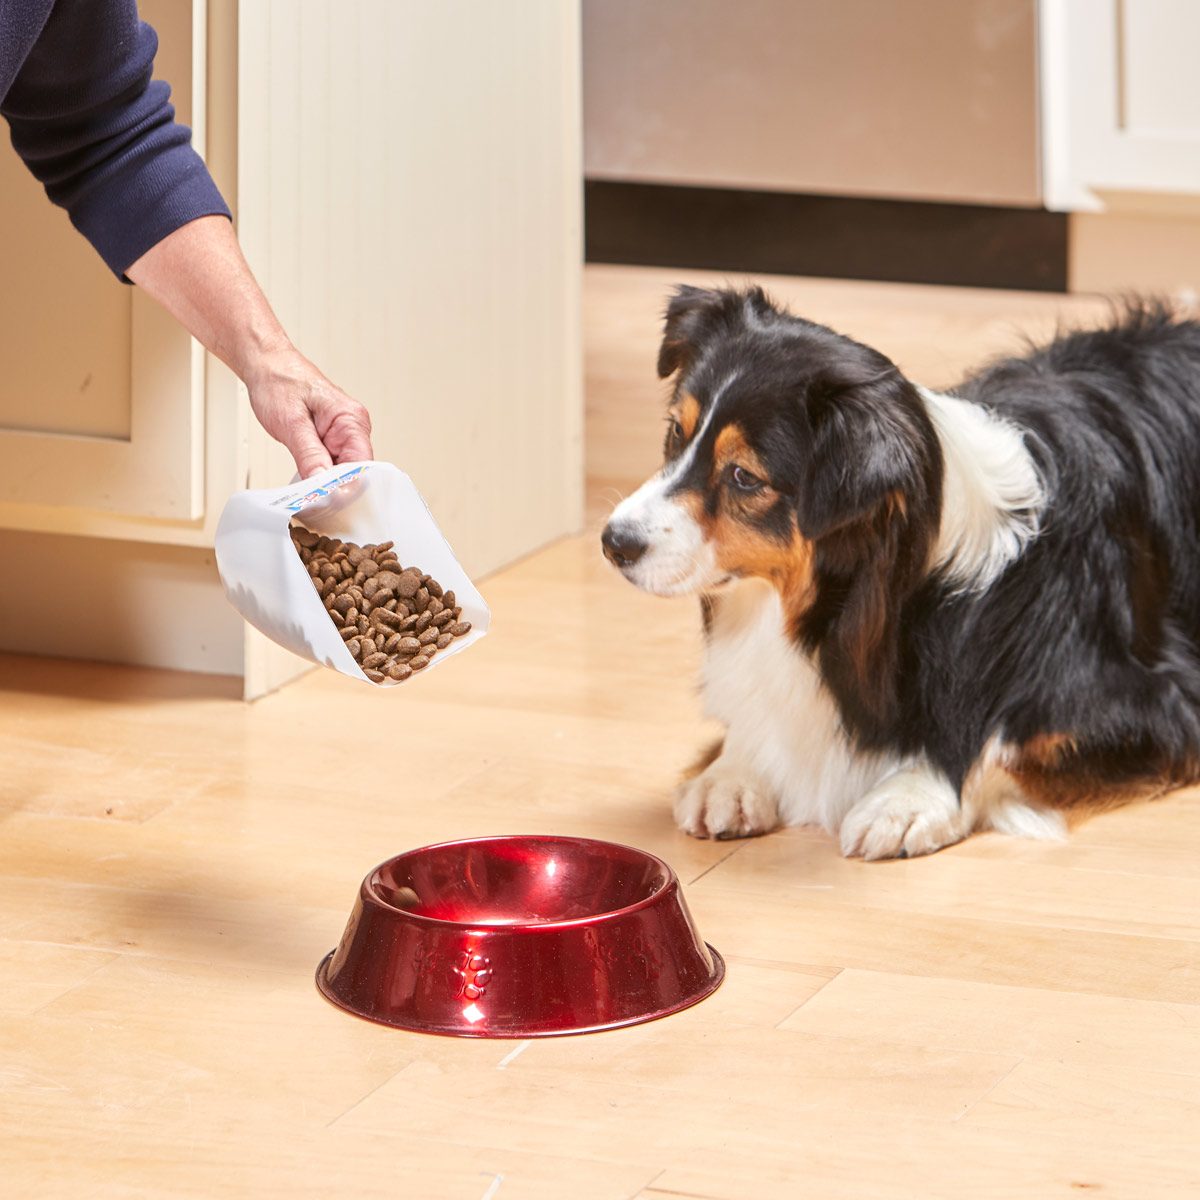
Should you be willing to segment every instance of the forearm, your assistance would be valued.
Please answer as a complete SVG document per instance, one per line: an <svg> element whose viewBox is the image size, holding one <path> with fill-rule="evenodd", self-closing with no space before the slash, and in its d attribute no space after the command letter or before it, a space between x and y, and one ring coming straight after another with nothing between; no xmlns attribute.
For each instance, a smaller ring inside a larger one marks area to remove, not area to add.
<svg viewBox="0 0 1200 1200"><path fill-rule="evenodd" d="M287 446L305 477L333 463L372 459L370 418L363 406L340 390L292 345L245 261L230 222L222 217L203 217L183 225L154 245L126 270L126 276L172 314L205 347L227 364L246 385L253 411L267 432Z"/></svg>
<svg viewBox="0 0 1200 1200"><path fill-rule="evenodd" d="M247 383L267 356L293 348L246 262L229 220L222 217L204 217L184 225L159 242L127 269L127 277L165 308L200 342Z"/></svg>

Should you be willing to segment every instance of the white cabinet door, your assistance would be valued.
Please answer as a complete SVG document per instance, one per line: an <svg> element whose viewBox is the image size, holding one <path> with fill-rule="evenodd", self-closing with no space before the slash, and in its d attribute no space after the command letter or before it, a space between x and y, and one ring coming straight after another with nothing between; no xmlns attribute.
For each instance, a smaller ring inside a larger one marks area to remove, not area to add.
<svg viewBox="0 0 1200 1200"><path fill-rule="evenodd" d="M1200 89L1195 68L1195 54L1200 42L1200 4L1195 0L1040 0L1040 35L1044 190L1046 206L1057 210L1100 211L1110 207L1161 208L1180 198L1200 197Z"/></svg>
<svg viewBox="0 0 1200 1200"><path fill-rule="evenodd" d="M12 152L0 154L0 206L6 230L0 264L0 497L7 524L20 524L20 506L51 506L188 522L204 515L204 355L185 332L138 291L115 282L92 249L71 228L65 214L49 205L40 187ZM206 6L203 0L141 0L142 14L161 35L156 74L170 81L180 121L194 124L197 148L203 153Z"/></svg>

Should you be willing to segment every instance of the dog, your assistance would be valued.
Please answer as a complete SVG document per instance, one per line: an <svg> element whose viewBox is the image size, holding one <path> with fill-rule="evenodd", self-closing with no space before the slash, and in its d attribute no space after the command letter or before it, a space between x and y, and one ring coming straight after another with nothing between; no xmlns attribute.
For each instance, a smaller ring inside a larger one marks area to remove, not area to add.
<svg viewBox="0 0 1200 1200"><path fill-rule="evenodd" d="M604 554L629 582L660 596L699 595L705 636L702 689L706 712L724 724L724 738L680 786L674 811L680 828L700 838L761 835L780 825L819 825L838 837L844 855L878 859L928 854L984 829L1031 837L1062 838L1080 810L1156 794L1200 778L1200 326L1151 301L1125 303L1105 328L1067 333L1025 355L996 362L947 393L912 383L884 354L776 306L760 288L711 290L684 286L668 302L657 374L673 380L662 470L616 507L601 536Z"/></svg>

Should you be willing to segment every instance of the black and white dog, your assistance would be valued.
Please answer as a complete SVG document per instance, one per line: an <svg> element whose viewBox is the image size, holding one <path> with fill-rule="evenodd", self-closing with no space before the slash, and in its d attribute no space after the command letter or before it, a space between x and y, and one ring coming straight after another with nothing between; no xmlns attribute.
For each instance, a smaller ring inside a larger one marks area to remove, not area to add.
<svg viewBox="0 0 1200 1200"><path fill-rule="evenodd" d="M1036 837L1063 836L1071 809L1155 793L1200 777L1200 326L1153 305L1129 305L1108 328L1071 333L1022 357L999 362L944 395L910 382L883 354L776 307L762 292L680 288L669 303L657 372L674 378L663 469L616 509L602 536L606 555L635 585L660 595L700 594L706 633L703 690L707 710L727 727L723 741L678 792L676 818L694 836L745 837L785 824L818 824L839 835L844 854L880 858L930 853L983 828Z"/></svg>

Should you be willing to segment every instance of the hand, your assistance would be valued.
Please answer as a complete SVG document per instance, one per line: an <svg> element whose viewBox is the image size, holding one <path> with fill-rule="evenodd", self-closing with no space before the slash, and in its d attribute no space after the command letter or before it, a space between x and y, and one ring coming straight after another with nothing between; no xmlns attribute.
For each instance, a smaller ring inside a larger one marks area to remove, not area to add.
<svg viewBox="0 0 1200 1200"><path fill-rule="evenodd" d="M187 223L165 237L128 268L125 275L173 314L203 345L228 365L246 383L254 412L265 430L288 448L303 479L335 463L373 459L368 411L335 386L292 345L249 269L228 219L211 215Z"/></svg>
<svg viewBox="0 0 1200 1200"><path fill-rule="evenodd" d="M371 422L368 410L331 383L309 360L292 348L263 353L243 374L254 413L265 430L284 445L293 456L302 479L336 463L373 459Z"/></svg>

